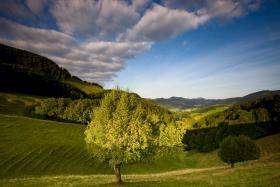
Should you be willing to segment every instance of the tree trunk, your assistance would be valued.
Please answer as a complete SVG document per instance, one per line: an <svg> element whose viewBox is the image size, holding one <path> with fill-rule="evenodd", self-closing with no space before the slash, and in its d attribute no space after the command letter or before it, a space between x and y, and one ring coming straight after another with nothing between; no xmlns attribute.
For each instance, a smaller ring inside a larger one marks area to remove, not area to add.
<svg viewBox="0 0 280 187"><path fill-rule="evenodd" d="M231 168L234 168L234 163L231 163Z"/></svg>
<svg viewBox="0 0 280 187"><path fill-rule="evenodd" d="M117 184L121 184L122 182L121 175L121 171L120 170L121 164L115 164L114 167L114 169L116 177L116 182Z"/></svg>

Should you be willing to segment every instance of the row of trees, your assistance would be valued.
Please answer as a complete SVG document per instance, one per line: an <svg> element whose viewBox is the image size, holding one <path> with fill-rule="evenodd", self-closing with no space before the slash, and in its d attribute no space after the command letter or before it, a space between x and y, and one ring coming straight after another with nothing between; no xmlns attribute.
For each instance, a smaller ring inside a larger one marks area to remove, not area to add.
<svg viewBox="0 0 280 187"><path fill-rule="evenodd" d="M43 101L36 106L35 107L33 113L36 117L40 117L40 118L57 120L62 121L74 122L83 124L87 124L91 121L92 117L93 111L99 104L99 100L87 99L82 99L72 100L68 98L48 98Z"/></svg>

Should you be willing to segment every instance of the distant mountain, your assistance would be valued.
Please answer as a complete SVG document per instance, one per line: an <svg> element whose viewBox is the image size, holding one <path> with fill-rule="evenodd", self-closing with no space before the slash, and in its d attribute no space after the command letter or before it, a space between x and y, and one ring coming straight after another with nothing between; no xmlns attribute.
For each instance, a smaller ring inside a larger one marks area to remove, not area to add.
<svg viewBox="0 0 280 187"><path fill-rule="evenodd" d="M92 90L102 90L101 86L95 83L90 83L83 81L76 77L71 75L65 68L59 67L56 63L45 57L23 50L1 44L0 45L0 92L16 92L53 97L69 97L74 98L87 97L88 93L83 88L89 89L88 87L93 87L98 89L90 89Z"/></svg>
<svg viewBox="0 0 280 187"><path fill-rule="evenodd" d="M205 107L213 105L231 104L235 104L243 102L251 101L268 96L269 95L280 95L280 90L273 91L267 90L263 90L265 91L261 91L253 93L252 93L243 97L239 97L223 99L214 99L196 98L192 99L180 97L161 98L154 99L152 100L164 107L169 108L185 109L197 107Z"/></svg>

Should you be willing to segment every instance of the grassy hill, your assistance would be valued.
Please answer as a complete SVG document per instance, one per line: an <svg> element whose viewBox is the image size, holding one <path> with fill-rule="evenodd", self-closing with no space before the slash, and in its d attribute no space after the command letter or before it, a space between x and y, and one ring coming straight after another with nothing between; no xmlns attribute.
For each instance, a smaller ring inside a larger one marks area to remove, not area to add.
<svg viewBox="0 0 280 187"><path fill-rule="evenodd" d="M103 88L99 85L95 83L90 83L83 81L76 77L71 75L65 68L59 67L56 63L45 57L23 50L0 44L0 85L1 83L0 91L5 92L15 92L35 95L39 95L51 97L70 97L74 98L87 97L90 95L94 97L100 97L100 93L102 92Z"/></svg>
<svg viewBox="0 0 280 187"><path fill-rule="evenodd" d="M0 139L0 186L95 186L99 184L106 184L110 187L110 183L114 181L114 175L112 175L112 169L106 164L97 162L88 155L85 144L83 140L83 134L85 126L73 124L48 121L0 114L0 130L1 134ZM249 186L277 186L280 181L280 134L258 139L257 143L260 147L262 151L262 156L260 160L256 161L251 161L237 164L235 169L231 169L219 160L216 151L209 153L198 153L194 150L187 153L183 152L174 157L164 158L156 162L149 162L130 165L123 168L124 178L126 182L126 186L220 186L228 185Z"/></svg>
<svg viewBox="0 0 280 187"><path fill-rule="evenodd" d="M114 172L108 167L107 163L97 163L87 152L84 140L84 131L86 126L67 123L56 122L29 118L17 116L13 116L0 114L0 146L1 150L0 155L0 178L31 175L81 174L108 174ZM191 152L187 154L181 152L174 158L168 157L155 162L148 161L143 163L135 164L128 166L124 166L124 173L137 173L158 172L186 168L197 168L218 165L222 165L215 152L206 155L201 153Z"/></svg>
<svg viewBox="0 0 280 187"><path fill-rule="evenodd" d="M63 82L74 87L78 89L83 91L84 92L88 95L101 94L104 92L104 89L100 86L86 82L80 81L76 79L69 79Z"/></svg>
<svg viewBox="0 0 280 187"><path fill-rule="evenodd" d="M25 114L29 107L35 104L40 102L41 100L45 99L45 97L39 96L29 95L17 93L6 93L0 92L0 113L3 114L19 115L21 116L25 115Z"/></svg>
<svg viewBox="0 0 280 187"><path fill-rule="evenodd" d="M25 111L26 107L40 101L43 97L15 94L0 93L0 130L1 134L0 139L0 186L93 186L100 185L109 187L114 180L113 170L105 163L98 162L88 154L84 140L84 131L87 126L68 123L64 123L10 115L21 115ZM259 186L277 186L280 182L280 134L279 134L256 140L257 144L261 147L262 153L261 160L239 163L235 169L231 169L225 164L220 161L217 155L217 150L207 153L200 153L194 150L187 152L181 152L173 156L168 156L157 161L148 161L124 166L122 170L126 182L125 186L225 186L223 185L255 186L259 183ZM197 114L202 113L212 112L220 109L196 110Z"/></svg>

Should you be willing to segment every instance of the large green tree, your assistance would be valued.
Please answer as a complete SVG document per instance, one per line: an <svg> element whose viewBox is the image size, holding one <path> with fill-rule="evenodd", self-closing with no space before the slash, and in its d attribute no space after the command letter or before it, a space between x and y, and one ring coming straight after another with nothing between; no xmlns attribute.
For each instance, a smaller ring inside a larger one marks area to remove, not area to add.
<svg viewBox="0 0 280 187"><path fill-rule="evenodd" d="M235 163L244 161L258 159L260 156L260 150L256 144L249 137L242 135L238 136L229 136L223 140L220 146L220 150L219 150L218 154L222 161L231 164L232 169L233 168Z"/></svg>
<svg viewBox="0 0 280 187"><path fill-rule="evenodd" d="M106 94L101 102L100 107L94 111L94 117L92 121L88 126L85 132L86 137L85 140L91 153L102 161L108 161L110 165L114 167L117 183L121 183L122 182L120 169L122 164L132 163L163 152L172 148L182 146L181 141L183 132L176 123L172 121L172 117L168 117L169 113L160 112L159 108L136 95L118 90L113 90Z"/></svg>

